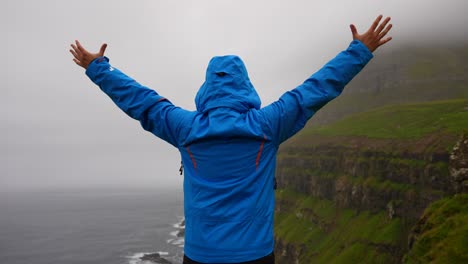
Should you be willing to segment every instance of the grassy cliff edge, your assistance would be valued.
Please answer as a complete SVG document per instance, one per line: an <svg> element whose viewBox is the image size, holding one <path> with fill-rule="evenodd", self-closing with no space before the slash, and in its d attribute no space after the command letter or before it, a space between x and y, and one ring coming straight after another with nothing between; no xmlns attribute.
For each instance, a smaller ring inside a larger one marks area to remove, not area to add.
<svg viewBox="0 0 468 264"><path fill-rule="evenodd" d="M409 253L409 246L418 245L420 236L414 235L408 244L408 238L427 206L433 202L465 190L466 179L456 180L452 176L452 150L455 145L468 134L468 99L456 99L425 103L388 106L363 113L355 114L328 125L308 128L285 144L279 152L277 176L280 188L277 193L277 205L275 218L276 252L279 263L399 263L408 252L405 260L418 259ZM452 225L466 223L468 212L463 209ZM459 247L457 258L468 252L468 246Z"/></svg>

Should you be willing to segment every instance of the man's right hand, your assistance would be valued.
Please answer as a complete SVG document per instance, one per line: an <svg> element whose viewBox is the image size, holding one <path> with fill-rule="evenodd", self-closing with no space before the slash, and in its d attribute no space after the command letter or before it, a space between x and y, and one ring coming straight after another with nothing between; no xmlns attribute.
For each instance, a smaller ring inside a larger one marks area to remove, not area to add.
<svg viewBox="0 0 468 264"><path fill-rule="evenodd" d="M363 34L358 34L356 27L352 23L350 26L352 34L354 40L358 40L362 42L371 52L374 52L377 48L386 43L392 39L391 37L384 38L389 31L392 27L392 24L388 24L391 18L389 17L385 18L385 19L381 24L382 15L379 15L368 30L368 31Z"/></svg>
<svg viewBox="0 0 468 264"><path fill-rule="evenodd" d="M75 40L75 44L71 44L72 49L69 50L72 55L74 56L73 61L78 65L84 68L85 69L87 69L88 65L96 58L104 56L105 51L107 47L107 44L103 43L98 53L91 53L84 48L83 47L78 40Z"/></svg>

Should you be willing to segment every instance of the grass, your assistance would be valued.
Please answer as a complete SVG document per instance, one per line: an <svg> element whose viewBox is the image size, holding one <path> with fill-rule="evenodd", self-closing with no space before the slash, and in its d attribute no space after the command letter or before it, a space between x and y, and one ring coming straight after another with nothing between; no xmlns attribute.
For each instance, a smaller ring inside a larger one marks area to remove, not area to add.
<svg viewBox="0 0 468 264"><path fill-rule="evenodd" d="M468 194L460 194L437 201L427 208L423 216L424 221L420 223L421 227L420 233L413 246L404 259L404 263L468 263Z"/></svg>
<svg viewBox="0 0 468 264"><path fill-rule="evenodd" d="M389 219L384 211L373 213L366 211L360 212L350 209L337 209L332 201L311 197L296 193L290 190L278 190L277 199L293 202L294 206L288 207L275 215L275 234L284 241L292 244L305 246L306 250L300 257L300 263L365 263L364 259L369 263L379 263L391 262L395 257L388 251L375 248L397 248L401 243L402 239L403 221L399 218Z"/></svg>
<svg viewBox="0 0 468 264"><path fill-rule="evenodd" d="M365 185L371 187L375 190L385 192L397 191L402 192L415 189L415 186L408 184L406 184L398 183L387 180L382 181L381 179L374 177L369 177L365 179L364 184Z"/></svg>
<svg viewBox="0 0 468 264"><path fill-rule="evenodd" d="M406 139L415 138L420 138L435 132L443 132L456 133L468 131L468 100L460 99L455 100L441 101L417 104L395 105L379 108L374 110L349 116L332 124L308 129L304 134L309 135L350 136L363 136L371 138L385 138L383 139L398 138Z"/></svg>
<svg viewBox="0 0 468 264"><path fill-rule="evenodd" d="M359 93L343 94L328 104L315 115L307 125L313 127L331 123L336 121L351 114L370 111L370 110L390 105L414 104L418 104L422 102L431 102L443 100L452 100L468 98L468 88L466 82L456 81L451 82L434 80L429 82L419 83L414 83L403 87L399 85L379 92L365 92Z"/></svg>
<svg viewBox="0 0 468 264"><path fill-rule="evenodd" d="M384 192L390 192L394 191L399 192L403 192L414 189L417 187L411 184L399 183L388 180L385 180L385 175L380 171L373 171L370 175L365 177L359 176L355 176L347 175L346 172L338 170L336 172L324 171L317 169L313 170L294 167L283 167L282 173L286 174L291 181L296 181L295 177L302 177L306 175L312 177L319 177L323 179L337 179L340 177L345 181L349 182L356 185L364 185L372 188L372 189ZM440 167L448 171L447 165L445 163L440 165L438 164L433 166L437 169Z"/></svg>

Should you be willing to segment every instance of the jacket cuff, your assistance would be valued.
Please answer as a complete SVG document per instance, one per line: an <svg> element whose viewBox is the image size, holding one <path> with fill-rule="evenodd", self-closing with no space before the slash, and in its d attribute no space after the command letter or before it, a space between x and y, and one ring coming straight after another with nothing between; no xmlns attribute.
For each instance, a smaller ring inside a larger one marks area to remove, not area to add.
<svg viewBox="0 0 468 264"><path fill-rule="evenodd" d="M372 53L361 41L357 40L353 40L350 45L348 49L349 53L353 53L359 57L361 63L366 64L373 58L373 54Z"/></svg>
<svg viewBox="0 0 468 264"><path fill-rule="evenodd" d="M110 59L104 56L103 57L99 57L90 62L86 70L86 74L94 83L94 81L96 78L96 77L102 69L106 68L110 68L109 60Z"/></svg>

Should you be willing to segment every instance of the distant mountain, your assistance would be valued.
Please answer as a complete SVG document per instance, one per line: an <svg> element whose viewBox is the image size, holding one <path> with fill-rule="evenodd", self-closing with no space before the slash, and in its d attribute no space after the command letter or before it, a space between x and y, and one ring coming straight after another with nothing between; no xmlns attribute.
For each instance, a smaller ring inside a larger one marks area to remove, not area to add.
<svg viewBox="0 0 468 264"><path fill-rule="evenodd" d="M312 126L325 124L339 119L349 114L368 110L374 108L392 104L413 103L459 98L468 98L468 42L462 45L450 47L419 47L412 44L382 53L377 53L375 57L358 76L349 83L342 95L327 105L314 116L308 125Z"/></svg>
<svg viewBox="0 0 468 264"><path fill-rule="evenodd" d="M327 105L314 116L305 129L282 145L278 153L277 170L278 189L276 193L275 224L275 252L279 263L468 263L467 233L468 217L467 205L468 193L468 44L449 47L429 47L407 46L377 54L367 67L348 85L342 95Z"/></svg>

